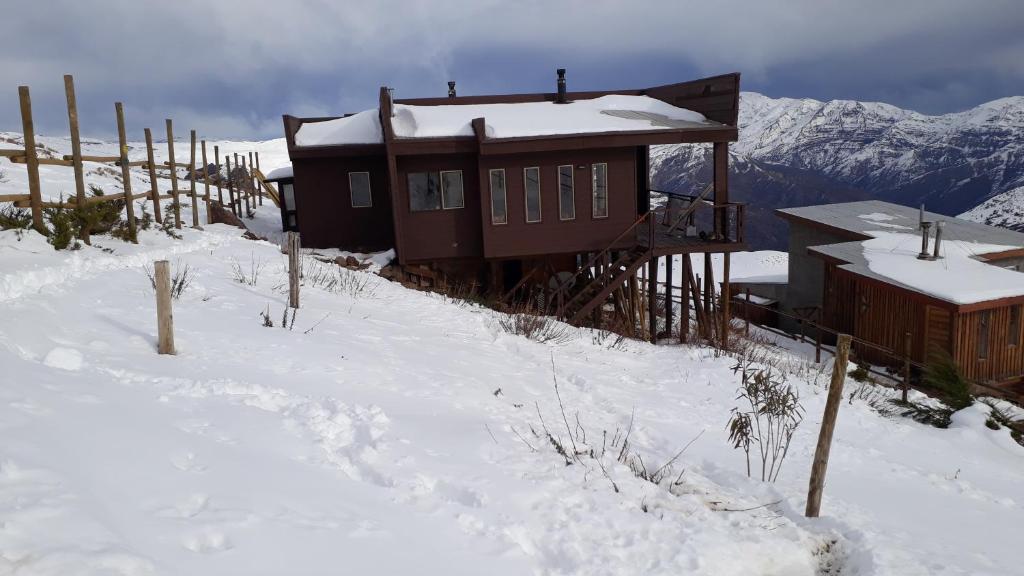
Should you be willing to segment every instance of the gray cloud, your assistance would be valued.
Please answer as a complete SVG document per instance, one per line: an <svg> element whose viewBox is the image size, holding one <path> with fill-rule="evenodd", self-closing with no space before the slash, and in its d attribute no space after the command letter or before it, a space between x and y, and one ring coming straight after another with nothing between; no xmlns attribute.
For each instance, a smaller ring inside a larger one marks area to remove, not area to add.
<svg viewBox="0 0 1024 576"><path fill-rule="evenodd" d="M448 78L458 79L461 93L551 89L552 67L566 65L574 88L620 87L677 81L695 76L737 70L744 73L744 86L774 95L876 99L935 112L960 108L1002 95L1024 92L1024 13L1017 0L923 0L842 2L815 0L792 0L788 2L653 0L649 2L596 0L541 1L435 0L429 2L296 0L274 2L266 0L89 1L51 0L7 6L0 27L5 49L0 56L0 129L19 129L16 85L31 85L41 131L66 133L61 76L75 73L85 133L105 136L113 132L113 100L124 100L133 133L148 125L157 130L171 114L183 128L199 124L208 136L279 136L281 113L328 114L374 106L378 85L393 85L403 96L441 94Z"/></svg>

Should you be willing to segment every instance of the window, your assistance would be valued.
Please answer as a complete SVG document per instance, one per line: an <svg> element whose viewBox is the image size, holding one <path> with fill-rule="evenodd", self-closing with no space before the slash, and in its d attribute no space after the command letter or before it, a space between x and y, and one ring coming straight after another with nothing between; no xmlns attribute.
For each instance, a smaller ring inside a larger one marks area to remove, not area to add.
<svg viewBox="0 0 1024 576"><path fill-rule="evenodd" d="M592 214L592 218L604 218L608 216L608 199L607 176L607 163L592 164L592 191L593 195Z"/></svg>
<svg viewBox="0 0 1024 576"><path fill-rule="evenodd" d="M491 207L491 216L492 224L507 224L507 211L506 192L505 169L493 169L489 171L490 183Z"/></svg>
<svg viewBox="0 0 1024 576"><path fill-rule="evenodd" d="M1021 305L1015 305L1010 308L1010 315L1008 341L1010 346L1018 346L1020 343L1021 317Z"/></svg>
<svg viewBox="0 0 1024 576"><path fill-rule="evenodd" d="M464 208L463 176L462 171L440 171L442 190L442 207L446 209Z"/></svg>
<svg viewBox="0 0 1024 576"><path fill-rule="evenodd" d="M524 184L525 196L526 222L531 223L542 221L541 208L540 171L539 167L530 167L524 169Z"/></svg>
<svg viewBox="0 0 1024 576"><path fill-rule="evenodd" d="M410 211L425 211L441 209L440 179L438 172L419 172L417 173L409 173L407 177L410 207Z"/></svg>
<svg viewBox="0 0 1024 576"><path fill-rule="evenodd" d="M986 310L980 313L978 329L978 358L982 360L987 359L989 354L989 337L990 311Z"/></svg>
<svg viewBox="0 0 1024 576"><path fill-rule="evenodd" d="M353 208L372 207L372 198L369 172L349 172L348 174L350 187L351 205Z"/></svg>
<svg viewBox="0 0 1024 576"><path fill-rule="evenodd" d="M424 211L464 208L464 191L462 170L455 171L425 172L409 173L407 177L410 207L410 211Z"/></svg>
<svg viewBox="0 0 1024 576"><path fill-rule="evenodd" d="M292 211L296 210L294 195L294 191L293 184L289 183L287 184L281 184L282 194L284 198L285 206L287 210Z"/></svg>
<svg viewBox="0 0 1024 576"><path fill-rule="evenodd" d="M560 219L564 221L575 219L575 209L573 165L558 166L559 198Z"/></svg>

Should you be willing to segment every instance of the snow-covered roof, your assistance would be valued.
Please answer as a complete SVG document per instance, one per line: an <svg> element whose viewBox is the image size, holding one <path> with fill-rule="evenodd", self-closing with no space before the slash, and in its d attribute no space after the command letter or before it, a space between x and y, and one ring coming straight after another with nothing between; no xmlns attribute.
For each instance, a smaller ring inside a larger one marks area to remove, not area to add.
<svg viewBox="0 0 1024 576"><path fill-rule="evenodd" d="M271 171L265 175L265 180L275 180L287 178L292 178L294 174L292 165L290 163L286 166L282 166Z"/></svg>
<svg viewBox="0 0 1024 576"><path fill-rule="evenodd" d="M719 125L696 112L674 106L648 96L620 95L607 95L598 98L577 100L561 105L550 101L516 103L437 105L422 106L418 105L395 104L392 124L396 137L412 138L473 136L472 119L485 118L487 138L502 138L591 133L710 127Z"/></svg>
<svg viewBox="0 0 1024 576"><path fill-rule="evenodd" d="M377 108L360 112L350 116L324 121L302 123L295 135L295 145L300 146L318 146L364 144L376 144L383 143L383 134Z"/></svg>
<svg viewBox="0 0 1024 576"><path fill-rule="evenodd" d="M550 101L482 104L423 105L395 104L391 121L396 138L468 137L475 136L471 121L483 117L488 138L503 138L633 131L672 130L722 126L698 113L645 96L625 95L608 95L558 104ZM323 146L383 143L383 135L378 110L372 109L342 118L301 124L294 137L296 146Z"/></svg>
<svg viewBox="0 0 1024 576"><path fill-rule="evenodd" d="M951 217L925 212L928 221L944 221L939 260L921 260L917 258L923 244L918 225L920 210L879 201L870 201L779 210L780 213L815 219L835 228L862 235L860 240L810 247L810 251L845 263L840 268L958 305L972 304L1008 297L1024 296L1024 274L1000 266L998 262L987 263L983 256L1024 248L1024 234L995 228ZM928 246L930 254L934 248L934 229Z"/></svg>

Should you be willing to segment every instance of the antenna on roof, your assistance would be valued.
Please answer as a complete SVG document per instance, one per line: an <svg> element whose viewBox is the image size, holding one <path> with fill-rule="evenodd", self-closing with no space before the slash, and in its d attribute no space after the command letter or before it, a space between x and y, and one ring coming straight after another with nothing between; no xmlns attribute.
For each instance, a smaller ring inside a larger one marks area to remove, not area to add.
<svg viewBox="0 0 1024 576"><path fill-rule="evenodd" d="M566 94L566 86L565 73L567 71L563 68L556 69L557 77L557 96L556 103L561 104L567 103Z"/></svg>
<svg viewBox="0 0 1024 576"><path fill-rule="evenodd" d="M456 82L454 81L448 81L448 97L451 98L455 98L456 96Z"/></svg>

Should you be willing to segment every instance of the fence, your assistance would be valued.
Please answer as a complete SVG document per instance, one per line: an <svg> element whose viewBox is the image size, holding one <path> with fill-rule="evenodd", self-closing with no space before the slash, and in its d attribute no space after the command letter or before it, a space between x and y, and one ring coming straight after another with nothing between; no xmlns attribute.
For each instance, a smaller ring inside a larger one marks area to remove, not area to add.
<svg viewBox="0 0 1024 576"><path fill-rule="evenodd" d="M112 156L90 156L82 154L77 105L73 77L67 74L64 78L72 154L57 158L40 157L35 132L29 86L19 86L19 99L22 119L23 149L0 149L0 157L7 157L12 163L25 165L28 172L28 194L0 194L0 202L11 202L17 207L30 209L33 228L43 234L49 234L44 218L44 208L63 208L80 209L97 202L124 201L129 238L137 242L135 206L137 200L152 201L155 221L163 225L164 219L160 204L161 200L172 200L174 228L182 228L181 195L190 199L192 227L200 227L198 201L205 202L208 224L213 222L211 185L216 187L218 204L224 204L219 145L214 147L214 164L208 164L206 140L201 140L202 171L197 171L197 131L191 129L189 163L176 162L173 120L166 119L166 131L168 160L158 164L155 159L152 131L145 127L146 160L130 160L123 103L115 102L119 154ZM235 169L231 168L230 155L225 155L227 170L226 184L231 202L230 209L235 216L251 215L250 203L262 205L265 193L278 205L278 196L259 170L259 153L249 151L247 167L244 154L234 153ZM67 166L74 169L75 195L64 202L43 201L39 169L43 165ZM105 195L87 196L83 162L109 164L120 168L123 194L119 195ZM132 190L131 169L137 167L148 172L150 187L148 191L136 193ZM156 169L168 169L171 188L163 193L159 189ZM179 188L177 169L188 169L189 188L185 190ZM196 190L198 177L202 177L204 190L200 197ZM79 230L80 239L88 243L88 230Z"/></svg>

